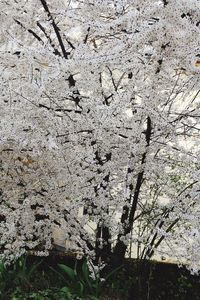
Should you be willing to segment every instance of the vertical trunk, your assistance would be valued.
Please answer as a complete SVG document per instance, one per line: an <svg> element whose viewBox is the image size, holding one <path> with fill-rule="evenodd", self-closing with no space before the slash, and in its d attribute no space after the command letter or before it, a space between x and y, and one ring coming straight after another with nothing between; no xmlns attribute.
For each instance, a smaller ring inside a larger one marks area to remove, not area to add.
<svg viewBox="0 0 200 300"><path fill-rule="evenodd" d="M111 237L110 234L109 228L103 225L99 225L98 223L97 227L96 236L95 250L96 254L96 261L104 261L104 262L108 261L111 256L111 245L109 241L110 237ZM103 245L99 242L98 238L101 238L103 241Z"/></svg>
<svg viewBox="0 0 200 300"><path fill-rule="evenodd" d="M126 205L123 209L123 212L121 220L121 222L123 226L123 232L122 234L120 233L117 238L117 242L115 247L112 260L114 264L119 263L122 261L125 256L126 251L127 249L127 245L126 245L121 241L121 237L126 235L130 233L132 229L135 215L137 208L138 201L141 188L143 181L144 174L144 170L143 170L138 174L135 188L133 194L132 200L132 204L130 210ZM152 130L151 121L150 117L147 117L146 140L146 146L148 147L150 143L151 134ZM142 156L141 165L142 166L145 164L147 151L145 151Z"/></svg>

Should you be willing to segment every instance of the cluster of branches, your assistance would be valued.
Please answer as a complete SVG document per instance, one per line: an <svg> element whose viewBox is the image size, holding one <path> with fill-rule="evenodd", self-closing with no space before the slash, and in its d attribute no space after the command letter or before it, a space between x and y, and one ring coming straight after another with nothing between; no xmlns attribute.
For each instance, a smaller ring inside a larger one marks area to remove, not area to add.
<svg viewBox="0 0 200 300"><path fill-rule="evenodd" d="M197 267L198 251L199 243L197 235L188 240L198 227L199 159L198 155L199 121L199 69L196 65L199 55L198 51L199 17L197 10L199 1L146 1L100 1L64 1L59 5L58 1L37 0L38 10L34 10L32 0L11 3L3 1L1 5L1 13L4 24L2 31L4 39L1 53L2 91L0 106L3 113L1 142L2 164L1 204L0 229L2 244L1 251L3 256L35 248L46 253L52 246L53 225L64 230L67 238L74 242L81 252L93 257L97 261L120 263L129 250L132 254L132 245L137 245L137 256L142 259L151 258L165 241L170 250L174 248L179 235L179 246L183 254L173 252L180 261L189 258L193 268ZM13 230L9 234L5 231L12 225Z"/></svg>

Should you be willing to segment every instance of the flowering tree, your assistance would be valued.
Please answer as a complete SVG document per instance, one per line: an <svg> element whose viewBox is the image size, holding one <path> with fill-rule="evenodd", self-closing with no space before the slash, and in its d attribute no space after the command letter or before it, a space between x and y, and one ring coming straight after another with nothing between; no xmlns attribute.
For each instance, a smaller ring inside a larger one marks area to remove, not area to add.
<svg viewBox="0 0 200 300"><path fill-rule="evenodd" d="M199 158L198 154L199 124L199 69L196 63L199 57L199 0L162 1L154 0L135 1L127 0L54 1L50 0L20 0L10 1L2 0L0 5L1 27L1 97L0 101L1 125L0 145L1 149L1 213L0 217L1 255L8 259L32 249L37 249L38 255L47 254L52 247L52 233L55 228L63 228L67 240L71 241L84 253L99 260L122 260L131 244L138 244L138 258L151 258L162 242L172 248L180 263L189 257L192 268L196 268L199 260L199 204L198 200L199 186ZM177 244L183 250L176 253Z"/></svg>

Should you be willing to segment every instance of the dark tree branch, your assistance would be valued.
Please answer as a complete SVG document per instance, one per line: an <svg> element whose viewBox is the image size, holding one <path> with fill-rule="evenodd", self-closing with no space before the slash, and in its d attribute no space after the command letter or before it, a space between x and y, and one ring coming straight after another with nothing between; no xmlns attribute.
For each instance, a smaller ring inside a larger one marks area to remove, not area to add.
<svg viewBox="0 0 200 300"><path fill-rule="evenodd" d="M89 36L90 28L91 27L88 27L87 32L87 33L84 40L84 44L86 44Z"/></svg>
<svg viewBox="0 0 200 300"><path fill-rule="evenodd" d="M124 231L122 235L121 232L118 236L116 245L114 250L113 257L114 260L113 263L118 263L124 258L127 247L121 240L121 237L126 235L130 233L132 229L135 215L137 207L139 196L139 195L143 181L144 174L144 170L142 170L138 175L135 188L133 195L133 199L130 211L130 213L129 214L129 209L127 205L123 207L123 213L121 219L121 224L123 225L124 229ZM151 120L149 116L147 118L147 128L145 134L146 143L146 147L148 147L150 143L151 136L152 130ZM141 166L143 166L144 165L146 160L147 150L142 154ZM128 202L130 203L132 196L131 196ZM130 189L134 188L132 187L134 186L130 185ZM127 222L128 220L128 224L126 224Z"/></svg>
<svg viewBox="0 0 200 300"><path fill-rule="evenodd" d="M154 250L158 248L158 247L164 239L165 237L164 235L160 237L160 238L155 245L153 249L151 247L151 251L147 252L145 256L146 259L147 255L149 259L150 258L153 256L154 252ZM181 218L176 218L172 224L169 224L171 225L167 228L166 233L170 232L175 225L177 224L180 219Z"/></svg>
<svg viewBox="0 0 200 300"><path fill-rule="evenodd" d="M155 233L147 249L145 247L144 249L141 256L141 259L146 259L147 257L151 258L153 256L154 252L153 248L156 249L161 243L164 240L165 236L162 236L156 243L156 240L158 235L159 234ZM168 218L170 213L173 212L174 208L174 206L171 206L173 207L167 209L162 213L160 217L157 221L155 225L155 228L160 221L158 228L160 229L165 225L166 221ZM198 181L194 181L187 186L179 193L177 197L180 197L186 190L190 188L197 183L198 183ZM180 219L181 218L178 218L167 228L166 232L169 232L176 224ZM150 235L147 241L147 243L150 238ZM182 202L180 199L179 202ZM152 234L152 231L151 232Z"/></svg>
<svg viewBox="0 0 200 300"><path fill-rule="evenodd" d="M35 39L36 37L36 39L44 44L43 40L41 39L39 35L38 35L31 29L27 29L19 20L15 19L13 20L24 29L26 30L34 36Z"/></svg>
<svg viewBox="0 0 200 300"><path fill-rule="evenodd" d="M43 33L44 33L50 44L54 50L54 54L57 55L61 56L61 54L58 50L53 43L53 42L50 37L46 32L45 28L41 25L39 21L37 21L37 25Z"/></svg>
<svg viewBox="0 0 200 300"><path fill-rule="evenodd" d="M54 31L56 35L63 54L64 58L68 59L68 57L70 53L68 52L66 52L65 46L64 46L62 38L60 34L60 30L56 23L55 22L54 18L53 18L48 6L46 0L40 0L42 5L48 16L51 21L51 23L53 27Z"/></svg>

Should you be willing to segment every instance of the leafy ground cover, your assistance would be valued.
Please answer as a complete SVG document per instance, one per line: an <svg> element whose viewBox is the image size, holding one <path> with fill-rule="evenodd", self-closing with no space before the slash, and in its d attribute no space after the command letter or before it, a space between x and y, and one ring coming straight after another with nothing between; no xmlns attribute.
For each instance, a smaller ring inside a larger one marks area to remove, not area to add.
<svg viewBox="0 0 200 300"><path fill-rule="evenodd" d="M24 257L18 260L11 266L5 267L3 263L0 264L0 300L21 300L25 299L40 300L119 300L123 299L132 300L189 300L200 300L200 277L196 275L192 275L184 268L179 269L177 265L172 264L144 261L137 261L128 259L124 260L123 265L116 269L110 268L103 271L100 276L92 277L90 269L85 260L77 261L72 257L50 256L42 259L37 257L30 256Z"/></svg>

